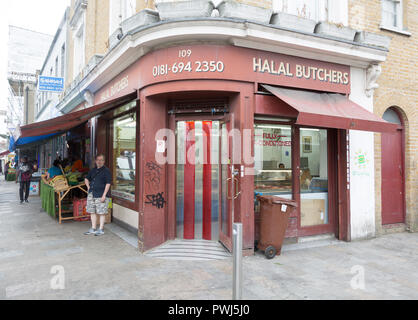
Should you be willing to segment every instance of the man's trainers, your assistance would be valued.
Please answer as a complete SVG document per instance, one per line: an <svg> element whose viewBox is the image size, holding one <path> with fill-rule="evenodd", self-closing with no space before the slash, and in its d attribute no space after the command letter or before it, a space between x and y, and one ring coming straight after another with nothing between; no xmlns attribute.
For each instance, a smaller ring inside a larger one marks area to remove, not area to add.
<svg viewBox="0 0 418 320"><path fill-rule="evenodd" d="M83 234L86 235L96 234L96 230L92 228L91 228L86 232Z"/></svg>
<svg viewBox="0 0 418 320"><path fill-rule="evenodd" d="M104 230L100 229L99 229L95 232L95 236L99 236L104 235Z"/></svg>

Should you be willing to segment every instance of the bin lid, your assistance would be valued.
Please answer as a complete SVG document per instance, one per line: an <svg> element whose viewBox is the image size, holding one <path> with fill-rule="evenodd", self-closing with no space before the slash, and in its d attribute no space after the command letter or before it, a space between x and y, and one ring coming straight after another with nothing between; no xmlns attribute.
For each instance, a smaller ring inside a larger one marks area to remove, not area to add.
<svg viewBox="0 0 418 320"><path fill-rule="evenodd" d="M271 204L277 204L281 205L284 204L290 206L297 207L297 202L293 200L286 199L278 196L270 195L265 195L261 196L257 196L258 201L267 202Z"/></svg>

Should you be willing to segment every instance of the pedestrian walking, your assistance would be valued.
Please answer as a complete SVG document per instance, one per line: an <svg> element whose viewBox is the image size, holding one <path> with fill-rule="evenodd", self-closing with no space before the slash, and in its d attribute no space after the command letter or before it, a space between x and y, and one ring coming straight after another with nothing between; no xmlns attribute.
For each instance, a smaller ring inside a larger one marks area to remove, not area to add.
<svg viewBox="0 0 418 320"><path fill-rule="evenodd" d="M9 162L8 160L5 164L4 168L5 180L6 182L7 180L8 173L9 167Z"/></svg>
<svg viewBox="0 0 418 320"><path fill-rule="evenodd" d="M20 196L20 201L21 205L24 201L28 203L30 185L31 177L32 179L33 168L27 157L23 157L17 168L16 177L16 183L19 182L20 184L19 194Z"/></svg>
<svg viewBox="0 0 418 320"><path fill-rule="evenodd" d="M86 185L88 189L88 194L86 212L90 214L92 226L85 235L95 234L96 237L104 234L104 229L105 217L108 212L108 208L110 199L111 175L110 170L104 166L105 162L105 155L98 155L95 160L97 166L89 172L85 180ZM99 229L97 229L97 216L100 220L100 224Z"/></svg>

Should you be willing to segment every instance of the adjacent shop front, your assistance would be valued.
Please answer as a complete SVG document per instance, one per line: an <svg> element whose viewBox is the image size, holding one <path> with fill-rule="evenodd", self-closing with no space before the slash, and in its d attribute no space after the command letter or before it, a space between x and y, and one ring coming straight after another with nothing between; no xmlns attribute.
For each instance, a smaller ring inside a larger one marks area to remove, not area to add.
<svg viewBox="0 0 418 320"><path fill-rule="evenodd" d="M389 132L395 130L394 126L373 115L370 108L356 104L366 101L364 91L358 89L358 83L364 83L365 70L361 68L223 44L187 45L158 49L143 56L95 93L95 105L114 101L119 107L102 113L97 120L96 143L98 153L105 153L113 174L112 196L114 200L113 219L138 233L140 251L145 251L174 238L220 241L231 250L232 222L243 222L245 251L250 254L254 247L258 206L254 196L258 194L270 194L296 200L299 206L294 216L290 217L287 238L294 238L322 234L333 234L337 238L349 241L353 234L359 237L361 225L375 216L371 207L363 207L358 221L358 203L364 196L373 198L373 137L371 132ZM128 101L135 93L139 98Z"/></svg>

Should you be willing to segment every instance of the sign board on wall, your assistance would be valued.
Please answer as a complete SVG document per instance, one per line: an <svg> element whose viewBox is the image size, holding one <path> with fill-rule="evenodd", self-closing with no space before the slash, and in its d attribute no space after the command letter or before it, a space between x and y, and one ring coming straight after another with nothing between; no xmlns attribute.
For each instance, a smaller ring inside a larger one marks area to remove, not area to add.
<svg viewBox="0 0 418 320"><path fill-rule="evenodd" d="M146 86L169 81L209 79L243 81L260 83L304 89L338 93L349 94L351 77L349 66L337 64L251 49L231 46L213 45L192 45L167 48L151 52L134 63L95 94L95 104L111 100L133 92Z"/></svg>
<svg viewBox="0 0 418 320"><path fill-rule="evenodd" d="M39 181L32 181L30 183L30 187L29 189L30 193L28 193L32 196L38 196L39 194Z"/></svg>
<svg viewBox="0 0 418 320"><path fill-rule="evenodd" d="M54 77L43 76L39 76L38 81L38 91L45 92L55 92L60 93L64 91L64 78Z"/></svg>

